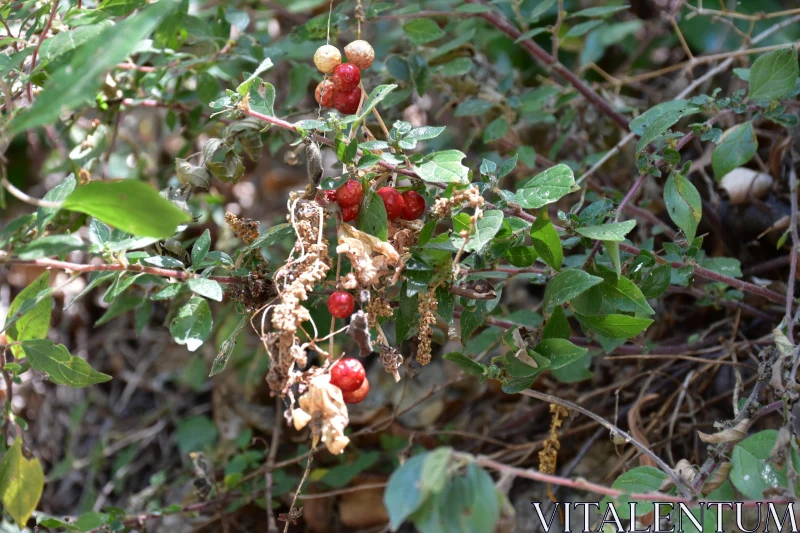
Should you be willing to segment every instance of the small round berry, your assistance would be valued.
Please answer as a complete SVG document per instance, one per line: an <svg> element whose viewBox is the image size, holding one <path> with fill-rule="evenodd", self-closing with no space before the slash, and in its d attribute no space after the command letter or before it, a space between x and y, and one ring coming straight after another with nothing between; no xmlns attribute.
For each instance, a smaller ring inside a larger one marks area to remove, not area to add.
<svg viewBox="0 0 800 533"><path fill-rule="evenodd" d="M370 67L374 60L375 55L373 47L367 42L363 40L356 40L345 46L345 52L347 59L361 70L364 70Z"/></svg>
<svg viewBox="0 0 800 533"><path fill-rule="evenodd" d="M330 74L342 61L342 57L340 51L334 46L326 44L318 48L314 55L313 59L315 64L320 71L326 74Z"/></svg>
<svg viewBox="0 0 800 533"><path fill-rule="evenodd" d="M366 377L365 370L361 362L354 358L344 358L335 363L331 369L331 376L330 383L338 387L344 392L352 392L358 390L361 386Z"/></svg>
<svg viewBox="0 0 800 533"><path fill-rule="evenodd" d="M356 206L360 204L363 197L363 190L361 185L358 181L350 179L343 185L336 190L336 195L337 201L341 207L345 208L346 207Z"/></svg>
<svg viewBox="0 0 800 533"><path fill-rule="evenodd" d="M405 203L402 195L395 189L391 187L383 187L376 192L382 199L387 213L387 217L391 220L395 219L403 215L405 207Z"/></svg>
<svg viewBox="0 0 800 533"><path fill-rule="evenodd" d="M350 91L358 87L361 78L359 69L351 63L343 63L336 67L333 72L332 79L333 83L337 90Z"/></svg>
<svg viewBox="0 0 800 533"><path fill-rule="evenodd" d="M355 220L358 216L360 210L360 206L358 204L353 206L342 208L342 217L343 221L348 222Z"/></svg>
<svg viewBox="0 0 800 533"><path fill-rule="evenodd" d="M353 312L355 303L352 295L343 291L337 291L330 295L327 305L329 311L334 317L342 319L349 317Z"/></svg>
<svg viewBox="0 0 800 533"><path fill-rule="evenodd" d="M321 105L326 108L332 108L334 99L335 87L333 83L329 80L323 80L318 85L315 91L315 100Z"/></svg>
<svg viewBox="0 0 800 533"><path fill-rule="evenodd" d="M355 114L359 106L361 98L361 90L359 86L350 91L346 91L336 90L334 96L334 106L336 110L345 115L350 115Z"/></svg>
<svg viewBox="0 0 800 533"><path fill-rule="evenodd" d="M316 198L317 202L323 205L327 205L332 204L336 202L336 190L322 190L318 192Z"/></svg>
<svg viewBox="0 0 800 533"><path fill-rule="evenodd" d="M360 387L356 390L351 392L342 392L343 399L346 404L354 404L359 403L365 399L369 392L370 387L368 379L365 378L363 382Z"/></svg>
<svg viewBox="0 0 800 533"><path fill-rule="evenodd" d="M426 206L424 198L415 191L410 190L401 194L404 200L404 208L402 217L407 220L415 220L420 218L425 211Z"/></svg>

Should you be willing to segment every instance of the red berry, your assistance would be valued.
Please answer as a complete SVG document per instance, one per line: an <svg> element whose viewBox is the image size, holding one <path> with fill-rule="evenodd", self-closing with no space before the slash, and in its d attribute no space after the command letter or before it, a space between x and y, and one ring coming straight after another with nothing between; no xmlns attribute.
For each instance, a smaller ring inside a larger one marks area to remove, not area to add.
<svg viewBox="0 0 800 533"><path fill-rule="evenodd" d="M365 379L365 370L361 362L354 358L346 358L340 360L334 364L331 370L331 376L330 383L338 387L344 392L352 392L358 390L361 386Z"/></svg>
<svg viewBox="0 0 800 533"><path fill-rule="evenodd" d="M358 109L361 97L361 89L357 87L349 91L336 90L334 96L334 106L336 110L345 115L355 114Z"/></svg>
<svg viewBox="0 0 800 533"><path fill-rule="evenodd" d="M395 219L403 215L405 207L405 202L403 197L396 189L389 187L383 187L376 192L382 199L389 219Z"/></svg>
<svg viewBox="0 0 800 533"><path fill-rule="evenodd" d="M354 404L359 403L365 399L369 392L370 387L369 382L366 377L360 387L356 390L351 392L343 392L342 394L344 402L348 404Z"/></svg>
<svg viewBox="0 0 800 533"><path fill-rule="evenodd" d="M354 299L351 294L343 291L337 291L330 295L327 304L328 310L334 317L342 319L349 317L353 313L355 304Z"/></svg>
<svg viewBox="0 0 800 533"><path fill-rule="evenodd" d="M352 221L356 219L359 213L360 209L360 205L358 205L342 208L342 217L343 221L348 222Z"/></svg>
<svg viewBox="0 0 800 533"><path fill-rule="evenodd" d="M337 66L334 70L332 78L335 86L337 90L346 91L351 91L358 87L361 78L360 71L353 63L344 63Z"/></svg>
<svg viewBox="0 0 800 533"><path fill-rule="evenodd" d="M328 80L323 80L318 85L315 91L315 100L324 107L329 108L334 107L334 103L335 88L333 83Z"/></svg>
<svg viewBox="0 0 800 533"><path fill-rule="evenodd" d="M347 182L336 190L336 197L337 201L342 208L357 206L360 204L363 197L363 190L361 184L355 180L348 180Z"/></svg>
<svg viewBox="0 0 800 533"><path fill-rule="evenodd" d="M426 206L424 198L415 191L411 190L401 193L404 201L404 208L402 217L407 220L415 220L421 217L425 211Z"/></svg>

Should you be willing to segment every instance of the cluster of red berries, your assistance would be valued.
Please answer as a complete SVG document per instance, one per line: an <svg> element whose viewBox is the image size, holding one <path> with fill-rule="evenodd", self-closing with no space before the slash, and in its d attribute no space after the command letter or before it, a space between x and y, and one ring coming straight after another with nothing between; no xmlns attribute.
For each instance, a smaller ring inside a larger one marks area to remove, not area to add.
<svg viewBox="0 0 800 533"><path fill-rule="evenodd" d="M392 220L399 218L407 220L415 220L420 218L425 211L426 206L424 198L415 191L411 190L402 193L391 187L383 187L376 192L382 198L388 218Z"/></svg>
<svg viewBox="0 0 800 533"><path fill-rule="evenodd" d="M331 369L331 378L330 383L341 389L344 402L350 404L360 403L367 395L370 387L366 375L365 370L361 362L353 358L344 358L335 363Z"/></svg>
<svg viewBox="0 0 800 533"><path fill-rule="evenodd" d="M370 44L362 40L352 42L345 47L345 53L349 63L342 63L342 55L334 45L323 45L314 53L314 62L318 69L326 75L331 75L331 79L325 79L319 83L315 91L315 98L320 105L327 108L334 108L341 113L347 115L354 114L358 109L362 91L360 84L361 78L361 71L370 67L374 59L374 50Z"/></svg>

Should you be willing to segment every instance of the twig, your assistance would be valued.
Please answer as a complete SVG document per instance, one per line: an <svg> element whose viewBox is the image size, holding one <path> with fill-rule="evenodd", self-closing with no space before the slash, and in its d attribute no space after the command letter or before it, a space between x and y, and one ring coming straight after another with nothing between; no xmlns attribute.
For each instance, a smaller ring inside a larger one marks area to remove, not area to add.
<svg viewBox="0 0 800 533"><path fill-rule="evenodd" d="M794 344L794 326L792 316L792 309L796 282L797 262L797 247L800 240L797 233L798 213L797 190L797 174L793 159L789 172L790 196L791 213L790 220L791 248L790 271L787 283L787 292L785 304L785 319L787 330L787 337L792 344Z"/></svg>
<svg viewBox="0 0 800 533"><path fill-rule="evenodd" d="M41 33L36 46L32 54L29 72L29 78L26 89L29 103L33 103L32 90L32 83L30 79L33 73L37 61L38 53L43 41L47 38L47 34L49 31L58 8L59 0L52 0L52 7L47 21L43 31Z"/></svg>
<svg viewBox="0 0 800 533"><path fill-rule="evenodd" d="M15 197L23 202L37 207L50 208L60 208L62 204L61 202L53 202L32 197L22 191L9 182L6 176L4 166L1 174L0 172L0 183Z"/></svg>
<svg viewBox="0 0 800 533"><path fill-rule="evenodd" d="M693 492L665 462L651 451L648 447L635 439L630 435L617 427L600 416L579 405L564 399L538 391L528 389L520 392L520 394L538 399L553 404L561 405L561 406L578 412L594 420L606 428L613 433L621 436L627 442L635 446L642 453L654 461L661 470L668 475L681 492L687 498L691 498Z"/></svg>
<svg viewBox="0 0 800 533"><path fill-rule="evenodd" d="M571 71L544 50L531 39L523 39L519 44L538 62L550 67L581 93L586 99L610 118L623 130L629 131L628 120L614 109L611 104L587 85ZM520 37L521 33L510 21L503 16L494 12L480 12L478 16L482 17L501 31L505 33L515 41ZM480 0L464 0L468 3L484 5Z"/></svg>
<svg viewBox="0 0 800 533"><path fill-rule="evenodd" d="M283 426L282 403L280 397L276 397L275 406L275 418L269 453L265 470L265 503L268 521L268 533L278 533L279 529L272 508L272 487L273 481L272 477Z"/></svg>

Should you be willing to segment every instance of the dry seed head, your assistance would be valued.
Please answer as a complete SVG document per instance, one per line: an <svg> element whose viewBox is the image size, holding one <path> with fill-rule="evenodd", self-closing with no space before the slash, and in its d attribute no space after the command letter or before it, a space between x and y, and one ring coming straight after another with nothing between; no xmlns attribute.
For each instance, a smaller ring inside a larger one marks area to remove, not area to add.
<svg viewBox="0 0 800 533"><path fill-rule="evenodd" d="M353 64L361 70L364 70L370 67L374 60L375 55L373 47L367 42L363 40L357 40L352 42L345 47L345 53L349 62Z"/></svg>
<svg viewBox="0 0 800 533"><path fill-rule="evenodd" d="M318 48L314 55L313 59L316 66L320 71L326 74L331 74L336 67L342 62L342 57L340 51L335 46L326 44Z"/></svg>

